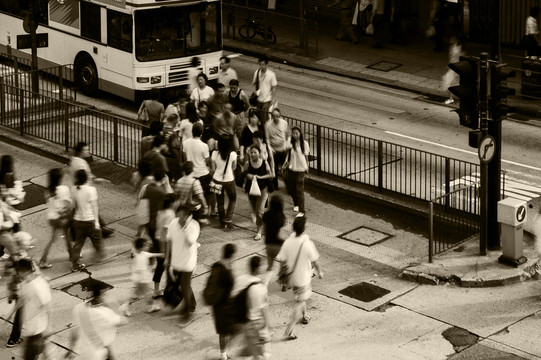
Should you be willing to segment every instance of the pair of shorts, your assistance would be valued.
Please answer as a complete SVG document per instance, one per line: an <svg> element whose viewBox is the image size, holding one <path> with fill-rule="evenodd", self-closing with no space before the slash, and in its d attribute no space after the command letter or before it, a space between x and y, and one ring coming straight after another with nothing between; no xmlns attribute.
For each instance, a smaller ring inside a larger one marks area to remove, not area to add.
<svg viewBox="0 0 541 360"><path fill-rule="evenodd" d="M308 300L311 297L312 293L311 285L310 283L306 285L299 287L293 286L292 290L293 290L294 297L296 302L300 302Z"/></svg>
<svg viewBox="0 0 541 360"><path fill-rule="evenodd" d="M196 179L198 179L200 183L202 188L205 195L210 194L210 183L212 179L212 178L210 174L207 174L198 178Z"/></svg>

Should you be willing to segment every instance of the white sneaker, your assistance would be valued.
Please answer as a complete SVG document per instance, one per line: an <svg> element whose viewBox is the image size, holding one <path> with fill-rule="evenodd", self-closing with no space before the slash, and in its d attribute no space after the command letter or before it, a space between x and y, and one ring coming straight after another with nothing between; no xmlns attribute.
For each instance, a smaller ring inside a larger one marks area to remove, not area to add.
<svg viewBox="0 0 541 360"><path fill-rule="evenodd" d="M257 233L254 239L254 240L258 241L262 239L262 235L261 233Z"/></svg>
<svg viewBox="0 0 541 360"><path fill-rule="evenodd" d="M294 206L293 209L293 211L298 212L299 211L299 207L298 206Z"/></svg>
<svg viewBox="0 0 541 360"><path fill-rule="evenodd" d="M454 99L450 98L451 99L448 99L443 103L448 104L452 104L454 101Z"/></svg>
<svg viewBox="0 0 541 360"><path fill-rule="evenodd" d="M130 317L132 315L130 311L128 309L128 304L126 303L121 305L120 304L119 311L126 317Z"/></svg>

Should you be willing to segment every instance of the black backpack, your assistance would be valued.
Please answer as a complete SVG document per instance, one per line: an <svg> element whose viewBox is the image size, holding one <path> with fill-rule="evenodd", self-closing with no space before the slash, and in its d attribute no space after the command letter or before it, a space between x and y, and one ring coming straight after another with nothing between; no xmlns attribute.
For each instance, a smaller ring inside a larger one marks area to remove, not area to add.
<svg viewBox="0 0 541 360"><path fill-rule="evenodd" d="M248 315L248 307L247 303L248 297L248 291L251 286L262 282L258 281L254 281L241 291L232 301L232 319L235 324L243 324L249 322Z"/></svg>

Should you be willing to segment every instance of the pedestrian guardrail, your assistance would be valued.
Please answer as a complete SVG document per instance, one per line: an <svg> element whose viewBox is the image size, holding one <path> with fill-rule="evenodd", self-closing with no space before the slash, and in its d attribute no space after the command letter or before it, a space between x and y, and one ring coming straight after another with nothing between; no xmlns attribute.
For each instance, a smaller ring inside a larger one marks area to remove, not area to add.
<svg viewBox="0 0 541 360"><path fill-rule="evenodd" d="M437 197L430 201L429 210L430 236L429 234L429 262L433 262L433 256L458 245L468 240L479 233L480 227L480 194L479 187L476 183L475 185L463 186L441 196Z"/></svg>
<svg viewBox="0 0 541 360"><path fill-rule="evenodd" d="M39 93L48 96L62 100L76 100L76 89L74 76L73 65L61 65L57 66L49 67L38 69L36 72L38 83ZM7 54L0 54L0 81L16 88L20 88L32 90L32 76L34 72L31 69L31 63L29 59L19 57Z"/></svg>
<svg viewBox="0 0 541 360"><path fill-rule="evenodd" d="M533 100L541 100L541 58L537 58L513 55L514 54L504 54L507 62L508 61L512 63L516 66L506 65L505 68L516 72L516 77L507 79L508 86L516 90L516 95L520 95L526 99ZM520 67L517 66L520 61ZM531 105L535 105L534 101Z"/></svg>
<svg viewBox="0 0 541 360"><path fill-rule="evenodd" d="M0 125L19 131L21 136L29 135L55 143L63 145L67 151L81 141L87 142L93 155L131 167L136 169L140 156L139 151L140 141L142 137L142 125L134 121L93 109L87 106L41 94L36 94L29 90L0 82Z"/></svg>
<svg viewBox="0 0 541 360"><path fill-rule="evenodd" d="M356 183L370 185L382 191L394 192L429 202L435 211L439 211L440 199L444 199L445 210L453 211L453 217L441 217L442 221L457 221L460 217L473 222L477 216L477 207L468 207L478 202L478 190L462 191L457 199L448 193L458 193L457 188L480 171L480 165L392 143L347 132L289 117L284 117L290 125L299 127L311 149L309 161L311 172L330 175ZM22 135L30 135L63 145L67 151L81 141L87 142L93 155L136 169L140 156L140 144L143 126L133 120L102 112L80 104L40 94L35 94L27 89L0 82L0 125L17 130ZM458 236L469 235L471 231L457 232ZM447 245L437 246L438 251ZM471 224L466 229L476 229ZM459 206L455 204L470 204L467 206Z"/></svg>
<svg viewBox="0 0 541 360"><path fill-rule="evenodd" d="M266 46L275 44L289 49L296 50L301 49L305 55L318 54L318 25L317 21L278 13L274 11L270 11L251 7L235 5L231 3L222 3L223 10L224 28L224 37L245 41L251 43L262 44Z"/></svg>

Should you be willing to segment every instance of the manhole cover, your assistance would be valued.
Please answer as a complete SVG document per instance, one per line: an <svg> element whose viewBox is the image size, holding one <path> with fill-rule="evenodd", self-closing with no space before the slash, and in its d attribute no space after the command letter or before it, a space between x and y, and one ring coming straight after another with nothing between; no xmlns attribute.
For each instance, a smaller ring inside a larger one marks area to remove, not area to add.
<svg viewBox="0 0 541 360"><path fill-rule="evenodd" d="M375 244L379 243L393 236L392 235L377 231L363 226L352 230L338 236L340 238L360 244L367 246L371 246Z"/></svg>
<svg viewBox="0 0 541 360"><path fill-rule="evenodd" d="M385 61L381 61L374 64L367 66L367 68L368 68L380 71L387 72L402 66L402 64Z"/></svg>
<svg viewBox="0 0 541 360"><path fill-rule="evenodd" d="M391 291L369 283L365 282L361 282L361 283L354 285L348 287L339 291L340 294L347 296L360 301L368 303L386 295L390 293Z"/></svg>
<svg viewBox="0 0 541 360"><path fill-rule="evenodd" d="M45 187L35 184L30 184L22 187L26 193L25 197L23 202L19 204L14 206L15 209L22 211L45 203L44 194Z"/></svg>
<svg viewBox="0 0 541 360"><path fill-rule="evenodd" d="M103 282L90 277L77 282L72 284L61 289L63 291L70 295L74 296L83 300L87 300L93 296L92 290L95 285L101 285L102 291L111 289L114 287L111 285Z"/></svg>

